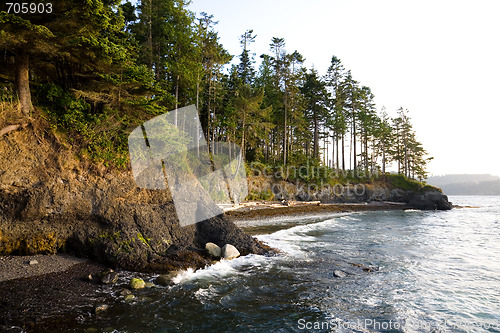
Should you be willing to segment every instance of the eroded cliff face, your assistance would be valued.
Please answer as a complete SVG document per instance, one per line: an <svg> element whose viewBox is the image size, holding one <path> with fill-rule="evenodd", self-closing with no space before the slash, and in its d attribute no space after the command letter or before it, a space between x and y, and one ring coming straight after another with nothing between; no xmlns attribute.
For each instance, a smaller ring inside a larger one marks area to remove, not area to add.
<svg viewBox="0 0 500 333"><path fill-rule="evenodd" d="M130 172L111 170L76 159L71 149L55 136L49 126L40 120L19 119L15 122L24 122L28 125L0 137L0 254L20 254L53 253L60 251L70 252L80 256L87 256L123 268L142 271L163 271L190 266L203 266L209 259L203 251L205 243L212 242L222 246L229 243L237 247L242 254L266 252L265 247L250 236L245 234L222 215L184 228L179 225L169 190L146 190L137 187Z"/></svg>

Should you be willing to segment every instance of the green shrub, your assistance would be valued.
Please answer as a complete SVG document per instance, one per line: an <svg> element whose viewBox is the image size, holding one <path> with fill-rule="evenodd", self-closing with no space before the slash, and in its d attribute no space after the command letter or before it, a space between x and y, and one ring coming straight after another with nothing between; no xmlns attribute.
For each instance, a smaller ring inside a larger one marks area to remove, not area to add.
<svg viewBox="0 0 500 333"><path fill-rule="evenodd" d="M246 200L251 201L260 201L258 200L270 201L274 200L274 195L271 190L268 190L264 191L260 191L262 192L255 191L251 191L246 198Z"/></svg>
<svg viewBox="0 0 500 333"><path fill-rule="evenodd" d="M126 168L129 160L128 153L128 134L130 125L139 121L117 111L103 106L100 113L95 113L90 104L83 98L77 98L69 92L54 84L46 84L38 86L37 95L38 103L46 113L54 129L67 133L69 143L74 146L78 153L94 162L101 162L107 166L111 165L120 168Z"/></svg>

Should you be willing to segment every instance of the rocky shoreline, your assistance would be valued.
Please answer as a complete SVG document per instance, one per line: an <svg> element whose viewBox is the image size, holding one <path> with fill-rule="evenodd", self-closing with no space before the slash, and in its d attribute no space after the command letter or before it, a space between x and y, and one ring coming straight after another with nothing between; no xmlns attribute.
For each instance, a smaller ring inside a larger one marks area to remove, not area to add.
<svg viewBox="0 0 500 333"><path fill-rule="evenodd" d="M9 256L0 257L0 332L64 332L73 330L85 321L106 313L110 305L119 302L148 301L136 293L141 289L169 287L175 284L184 271L174 271L161 275L126 271L120 269L116 271L100 263L66 255ZM226 244L221 248L212 242L205 245L206 254L213 260L230 260L240 256L240 252L231 244Z"/></svg>
<svg viewBox="0 0 500 333"><path fill-rule="evenodd" d="M11 332L59 332L70 331L77 326L81 316L86 316L92 313L96 302L104 301L105 296L99 286L88 281L85 277L103 270L106 266L93 262L76 263L65 270L39 275L8 280L0 282L0 331ZM60 260L54 256L46 261L54 263ZM24 261L25 257L18 257L15 259Z"/></svg>
<svg viewBox="0 0 500 333"><path fill-rule="evenodd" d="M38 255L36 256L18 256L0 257L0 329L15 332L61 332L75 327L85 318L99 315L99 312L106 311L107 304L116 302L117 296L125 301L134 300L132 280L140 278L141 288L154 285L165 286L171 285L177 271L173 270L164 275L135 273L119 270L115 273L106 265L93 261L62 255ZM328 214L332 213L389 210L402 210L412 208L405 203L389 202L380 202L341 204L265 202L257 202L226 212L227 219L235 221L239 220L288 215ZM231 245L220 246L208 241L199 257L204 257L204 265L198 266L187 260L182 268L191 267L195 269L207 265L220 258L230 259L239 255L239 250ZM124 274L131 285L117 283L116 279ZM12 269L6 276L6 270L14 267L18 269ZM261 244L262 248L266 248L265 244ZM226 254L230 252L235 255Z"/></svg>

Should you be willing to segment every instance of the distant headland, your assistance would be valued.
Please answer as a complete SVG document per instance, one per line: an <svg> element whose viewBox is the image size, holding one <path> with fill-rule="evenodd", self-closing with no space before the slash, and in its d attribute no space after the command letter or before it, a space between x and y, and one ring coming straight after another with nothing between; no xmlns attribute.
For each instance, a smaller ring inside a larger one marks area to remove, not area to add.
<svg viewBox="0 0 500 333"><path fill-rule="evenodd" d="M445 193L449 195L500 195L500 177L488 174L448 174L450 175L436 176L432 176L427 179L427 183L434 186L442 188Z"/></svg>

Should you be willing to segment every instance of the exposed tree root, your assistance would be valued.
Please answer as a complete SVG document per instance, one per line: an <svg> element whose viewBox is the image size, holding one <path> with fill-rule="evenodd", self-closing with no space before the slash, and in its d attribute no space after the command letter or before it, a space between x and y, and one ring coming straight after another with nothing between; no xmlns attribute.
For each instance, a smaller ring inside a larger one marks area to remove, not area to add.
<svg viewBox="0 0 500 333"><path fill-rule="evenodd" d="M12 131L18 130L20 128L24 128L29 124L14 124L16 125L11 125L7 126L0 130L0 136L1 136L8 133Z"/></svg>

